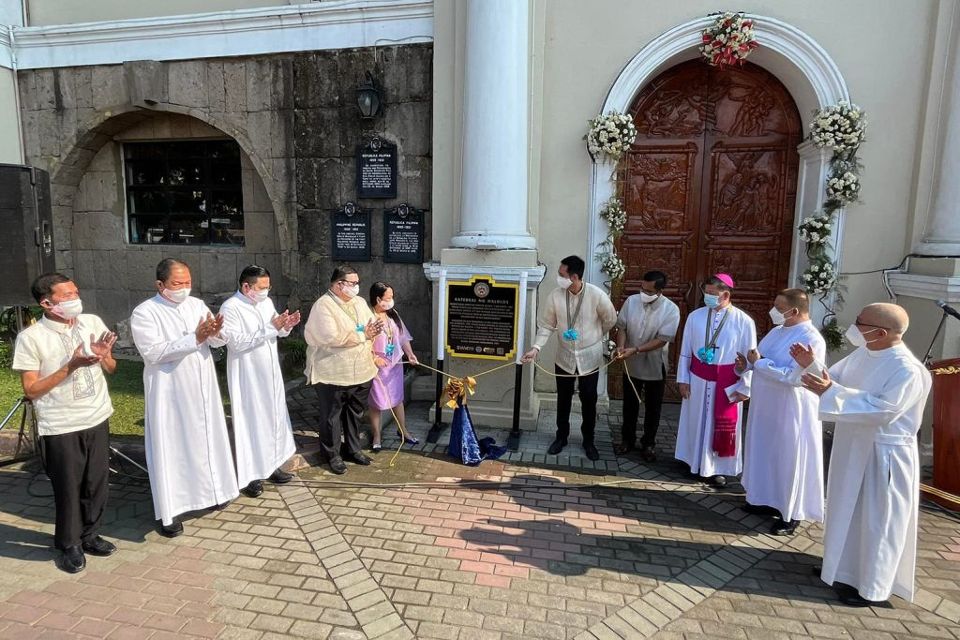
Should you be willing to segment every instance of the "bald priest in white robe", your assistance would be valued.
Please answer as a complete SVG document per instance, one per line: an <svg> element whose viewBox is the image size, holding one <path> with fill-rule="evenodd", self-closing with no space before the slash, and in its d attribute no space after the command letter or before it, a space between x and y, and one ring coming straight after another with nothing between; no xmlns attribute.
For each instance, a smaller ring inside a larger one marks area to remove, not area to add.
<svg viewBox="0 0 960 640"><path fill-rule="evenodd" d="M738 355L738 366L751 368L752 372L750 409L747 424L742 483L746 491L745 511L752 514L778 516L770 531L775 535L792 535L801 521L822 522L824 513L823 440L822 424L819 418L817 397L801 388L797 365L791 355L791 347L795 344L809 345L818 361L823 362L826 354L825 340L809 318L809 296L801 289L784 289L778 293L769 314L775 326L760 342L756 351L749 352L743 360Z"/></svg>
<svg viewBox="0 0 960 640"><path fill-rule="evenodd" d="M836 422L827 486L824 555L820 578L828 584L837 582L854 587L840 590L840 599L849 606L883 606L892 593L910 602L914 598L920 466L916 437L921 425L924 406L931 387L930 373L901 341L909 323L905 309L892 303L866 305L845 335L856 350L826 371L807 346L796 345L793 350L796 361L806 369L802 379L803 387L820 396L819 418Z"/></svg>
<svg viewBox="0 0 960 640"><path fill-rule="evenodd" d="M222 335L227 343L227 377L231 403L238 482L242 492L249 497L257 497L263 493L263 480L268 478L275 484L285 484L295 477L280 467L295 453L295 444L286 401L286 394L277 351L277 339L287 336L300 320L299 312L278 314L269 295L271 285L269 272L261 266L249 265L239 275L239 290L221 306L220 312L224 320Z"/></svg>
<svg viewBox="0 0 960 640"><path fill-rule="evenodd" d="M131 318L132 337L144 362L145 420L145 448L156 518L160 521L160 533L168 538L182 535L183 527L178 515L226 503L240 495L216 373L210 346L224 346L225 341L219 337L223 322L222 317L214 317L202 301L190 296L191 278L189 267L178 260L164 259L157 267L156 279L157 295L136 307Z"/></svg>
<svg viewBox="0 0 960 640"><path fill-rule="evenodd" d="M735 281L727 274L717 274L708 279L703 289L705 306L690 313L686 320L678 363L677 380L682 398L675 457L689 465L692 474L711 479L716 489L726 486L728 476L739 474L742 469L742 401L749 397L752 372L746 370L740 377L735 371L735 363L738 353L745 354L756 347L756 330L754 321L747 313L733 306L731 299Z"/></svg>

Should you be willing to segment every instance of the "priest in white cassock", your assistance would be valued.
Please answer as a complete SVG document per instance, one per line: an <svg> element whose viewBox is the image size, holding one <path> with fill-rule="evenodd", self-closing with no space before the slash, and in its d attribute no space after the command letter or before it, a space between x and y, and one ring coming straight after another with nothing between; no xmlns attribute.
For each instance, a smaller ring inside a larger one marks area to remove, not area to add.
<svg viewBox="0 0 960 640"><path fill-rule="evenodd" d="M731 304L734 281L731 275L720 273L709 278L703 288L705 306L690 313L686 320L678 363L677 380L682 398L675 457L690 466L691 474L711 479L715 488L726 487L727 476L739 474L742 468L742 401L749 397L752 372L746 370L741 377L734 371L738 353L745 354L756 347L756 325L749 315Z"/></svg>
<svg viewBox="0 0 960 640"><path fill-rule="evenodd" d="M849 606L882 606L892 593L910 601L914 598L920 466L916 436L921 425L924 406L931 387L930 373L901 341L910 321L904 309L896 304L881 303L865 306L845 335L856 350L827 370L807 345L794 345L793 356L804 369L802 385L819 396L819 418L835 423L827 489L823 563L819 577L828 584L839 582L855 590L840 589L840 599Z"/></svg>
<svg viewBox="0 0 960 640"><path fill-rule="evenodd" d="M826 351L825 340L809 318L809 296L801 289L786 289L779 292L769 313L775 327L760 341L757 349L738 357L737 368L752 370L750 409L746 427L742 483L746 491L745 511L752 514L778 516L770 531L775 535L792 535L801 520L822 522L824 506L822 425L819 419L817 397L801 388L796 362L791 355L791 346L795 344L810 345L817 360L823 363Z"/></svg>
<svg viewBox="0 0 960 640"><path fill-rule="evenodd" d="M237 480L214 363L210 346L224 346L225 341L219 337L223 323L222 316L214 317L202 301L189 295L192 281L189 267L182 262L169 258L161 261L156 268L157 295L136 307L131 318L132 337L144 362L145 420L145 447L156 518L160 520L160 534L174 538L184 533L179 514L227 503L239 495Z"/></svg>
<svg viewBox="0 0 960 640"><path fill-rule="evenodd" d="M290 482L294 476L280 468L296 451L286 400L286 395L277 352L277 339L288 335L300 320L300 312L278 314L269 295L271 284L269 271L259 265L249 265L240 273L238 291L222 305L220 312L224 320L222 335L227 343L227 377L231 403L238 482L242 492L249 497L259 497L263 491L263 480L267 478L276 485Z"/></svg>

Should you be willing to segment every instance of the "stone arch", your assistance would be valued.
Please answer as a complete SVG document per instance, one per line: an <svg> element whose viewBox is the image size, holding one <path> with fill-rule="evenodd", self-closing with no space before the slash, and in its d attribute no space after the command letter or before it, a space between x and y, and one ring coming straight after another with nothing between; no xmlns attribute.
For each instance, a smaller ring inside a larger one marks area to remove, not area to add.
<svg viewBox="0 0 960 640"><path fill-rule="evenodd" d="M838 66L814 38L794 26L771 17L747 14L754 21L756 37L761 46L751 56L750 60L777 76L792 95L803 115L815 109L849 99L847 86ZM612 111L627 112L637 94L663 70L678 63L698 56L702 31L713 22L714 17L704 16L671 28L647 44L623 67L604 99L599 113ZM819 208L824 200L824 184L828 169L829 154L805 141L799 146L800 162L795 219L800 221ZM614 169L608 161L593 163L591 170L589 208L588 259L587 272L594 282L604 281L599 262L595 257L597 244L606 236L607 227L597 214L600 208L615 192L615 183L608 178ZM799 238L794 237L790 277L793 282L805 267L805 253ZM842 247L843 216L840 210L831 243L834 248ZM820 304L813 314L821 319L826 311ZM833 255L834 260L839 262L839 255Z"/></svg>
<svg viewBox="0 0 960 640"><path fill-rule="evenodd" d="M289 223L296 218L287 214L288 203L293 197L284 193L286 186L277 180L272 167L251 141L247 133L234 124L207 112L172 104L159 104L150 110L127 104L96 112L92 118L80 126L75 137L63 145L68 150L51 169L51 198L55 207L67 207L71 209L76 191L89 165L100 149L118 134L159 114L171 114L188 116L214 128L236 141L256 172L272 205L279 249L282 259L284 275L292 281L297 276L296 261L296 228Z"/></svg>

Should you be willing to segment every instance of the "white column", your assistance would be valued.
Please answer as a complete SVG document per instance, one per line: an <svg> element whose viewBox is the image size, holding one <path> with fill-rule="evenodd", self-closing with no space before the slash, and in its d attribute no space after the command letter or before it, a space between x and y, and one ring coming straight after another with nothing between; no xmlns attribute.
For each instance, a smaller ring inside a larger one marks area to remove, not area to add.
<svg viewBox="0 0 960 640"><path fill-rule="evenodd" d="M530 0L467 0L463 133L461 186L460 231L451 241L453 247L475 249L534 249L536 244L528 229L528 177L529 51Z"/></svg>
<svg viewBox="0 0 960 640"><path fill-rule="evenodd" d="M935 174L933 203L921 243L916 248L916 252L929 255L948 256L960 256L960 36L954 34L949 60L949 65L944 90L943 112L946 119L943 138L940 143L940 154Z"/></svg>

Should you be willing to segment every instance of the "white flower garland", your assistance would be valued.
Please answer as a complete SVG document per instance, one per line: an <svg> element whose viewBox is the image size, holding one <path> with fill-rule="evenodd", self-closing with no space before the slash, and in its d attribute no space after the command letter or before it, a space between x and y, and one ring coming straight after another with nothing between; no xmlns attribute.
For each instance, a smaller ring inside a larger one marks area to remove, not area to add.
<svg viewBox="0 0 960 640"><path fill-rule="evenodd" d="M819 110L810 126L811 131L810 136L815 145L820 148L829 147L836 152L842 152L856 149L865 139L866 120L862 109L858 106L847 101L839 101L836 105L832 105Z"/></svg>
<svg viewBox="0 0 960 640"><path fill-rule="evenodd" d="M702 43L700 49L701 54L710 65L719 67L741 65L752 51L759 46L755 37L753 21L745 18L743 12L726 12L718 15L713 24L702 32Z"/></svg>
<svg viewBox="0 0 960 640"><path fill-rule="evenodd" d="M616 162L633 142L638 134L632 118L629 114L621 114L615 110L605 115L601 115L589 121L590 127L585 137L588 151L594 159L602 152Z"/></svg>
<svg viewBox="0 0 960 640"><path fill-rule="evenodd" d="M850 171L846 171L841 175L828 178L826 186L826 192L828 199L835 200L841 203L845 204L857 201L860 190L860 181L857 175Z"/></svg>
<svg viewBox="0 0 960 640"><path fill-rule="evenodd" d="M829 260L814 261L804 272L801 277L804 285L808 292L814 294L824 294L830 292L836 284L837 276L834 266Z"/></svg>
<svg viewBox="0 0 960 640"><path fill-rule="evenodd" d="M609 226L608 238L618 238L622 235L627 219L627 213L619 199L615 197L611 197L600 210L599 215Z"/></svg>
<svg viewBox="0 0 960 640"><path fill-rule="evenodd" d="M802 222L799 226L799 238L807 244L808 249L815 247L823 247L828 244L832 230L832 219L830 215L821 214L809 217Z"/></svg>

